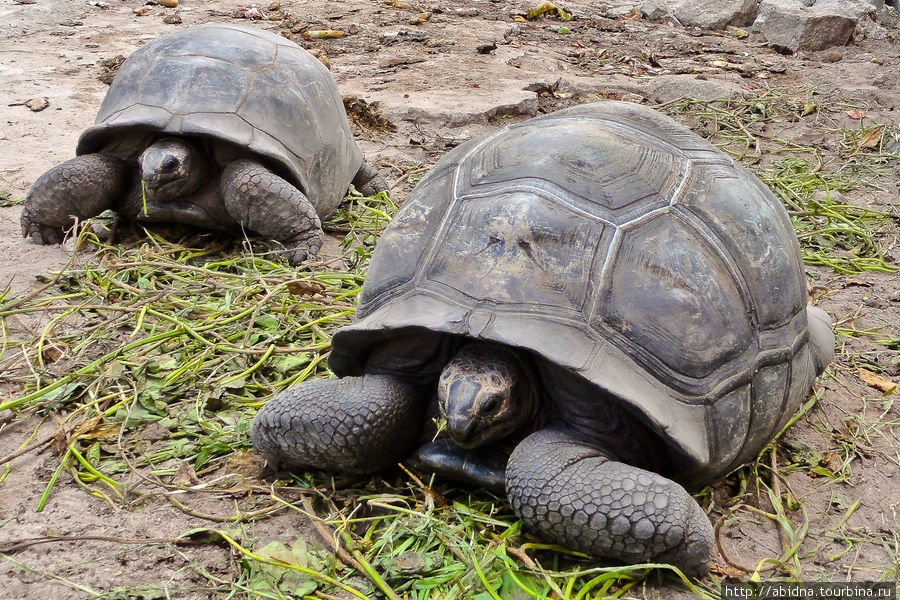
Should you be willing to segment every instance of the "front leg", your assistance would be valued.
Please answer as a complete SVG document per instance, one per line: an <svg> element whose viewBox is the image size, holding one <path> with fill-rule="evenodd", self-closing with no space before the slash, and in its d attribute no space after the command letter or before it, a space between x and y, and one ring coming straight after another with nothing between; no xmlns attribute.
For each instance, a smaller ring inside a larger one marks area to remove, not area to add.
<svg viewBox="0 0 900 600"><path fill-rule="evenodd" d="M21 225L23 237L31 236L40 244L53 244L62 242L64 231L72 226L75 218L82 219L93 217L114 206L126 189L131 173L125 162L107 154L89 154L74 158L53 167L40 176L29 190L21 215Z"/></svg>
<svg viewBox="0 0 900 600"><path fill-rule="evenodd" d="M284 253L291 265L297 265L319 252L324 239L324 235L319 217L314 206L302 192L287 181L255 161L243 159L231 162L222 173L220 188L226 209L231 217L240 225L262 236L281 243L285 248Z"/></svg>
<svg viewBox="0 0 900 600"><path fill-rule="evenodd" d="M587 553L634 563L650 561L667 563L677 566L687 575L700 575L706 573L714 538L710 521L694 499L678 484L655 473L611 460L598 450L572 440L564 431L545 429L530 435L513 452L507 465L506 492L514 511L528 527L546 540Z"/></svg>
<svg viewBox="0 0 900 600"><path fill-rule="evenodd" d="M383 191L391 192L386 181L381 176L376 169L364 161L361 165L352 182L354 188L366 197L373 196Z"/></svg>
<svg viewBox="0 0 900 600"><path fill-rule="evenodd" d="M250 428L254 447L274 469L289 468L312 469L355 474L373 473L384 469L402 459L419 439L428 395L424 388L392 375L365 375L338 379L325 379L300 383L278 394L258 411Z"/></svg>

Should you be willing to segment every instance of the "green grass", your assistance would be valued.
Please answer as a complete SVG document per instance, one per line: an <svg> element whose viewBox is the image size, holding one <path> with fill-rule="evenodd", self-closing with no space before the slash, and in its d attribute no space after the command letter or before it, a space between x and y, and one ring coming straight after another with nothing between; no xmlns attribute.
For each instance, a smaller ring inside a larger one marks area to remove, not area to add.
<svg viewBox="0 0 900 600"><path fill-rule="evenodd" d="M702 507L724 511L723 531L744 523L775 523L779 549L760 563L723 566L700 582L689 582L673 569L659 565L611 567L564 549L544 545L524 531L504 500L485 492L468 493L398 471L342 489L321 473L301 474L272 488L250 475L238 493L220 476L253 464L247 431L257 408L275 393L305 379L327 376L326 360L332 332L349 323L377 237L396 209L387 197L352 198L325 226L343 238L341 258L293 269L246 239L225 246L217 237L148 234L139 240L110 246L83 232L78 239L81 256L95 251L89 265L68 267L46 279L39 291L16 298L0 296L0 370L7 382L22 385L21 393L0 403L0 416L56 415L58 423L54 437L26 440L23 451L52 444L60 456L35 511L53 502L56 487L72 481L116 508L133 503L148 491L130 484L138 472L143 486L158 490L183 511L217 521L219 526L190 534L230 548L239 566L230 579L194 564L192 568L211 590L228 598L381 598L567 599L653 597L674 586L696 597L714 598L723 579L757 573L765 579L800 579L823 548L808 550L809 520L802 497L789 488L784 477L797 469L817 475L826 486L847 479L855 441L846 440L838 463L788 440L766 447L755 461L699 495ZM880 124L864 123L852 131L833 127L812 98L774 93L751 101L677 101L661 108L681 119L690 118L712 141L753 170L781 198L793 218L806 261L844 274L894 269L885 259L883 240L897 232L896 212L842 201L836 194L862 191L877 199L895 157L883 154L881 146L860 146ZM284 544L251 537L240 525L276 512L294 512L316 522L321 539ZM812 119L836 141L833 152L761 135L758 127L785 119ZM188 474L236 500L231 512L207 516L178 500L186 463ZM886 537L856 537L843 526L857 506L845 504L829 534L848 544L890 544ZM155 597L156 589L81 590L93 597ZM843 336L867 335L888 349L900 350L890 331L857 331L847 323ZM859 435L885 435L886 422L877 428L857 424ZM0 486L13 468L15 462L0 465ZM58 575L22 565L42 577L58 579ZM814 395L795 418L812 409L819 396Z"/></svg>

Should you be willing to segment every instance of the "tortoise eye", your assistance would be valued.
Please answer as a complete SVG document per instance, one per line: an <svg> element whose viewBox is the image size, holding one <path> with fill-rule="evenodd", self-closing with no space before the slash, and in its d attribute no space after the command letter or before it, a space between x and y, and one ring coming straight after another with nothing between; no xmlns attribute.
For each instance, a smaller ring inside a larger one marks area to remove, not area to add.
<svg viewBox="0 0 900 600"><path fill-rule="evenodd" d="M178 166L179 162L176 158L172 156L167 156L162 163L161 168L164 171L171 171L175 170Z"/></svg>
<svg viewBox="0 0 900 600"><path fill-rule="evenodd" d="M481 403L479 408L481 413L493 413L497 411L500 407L502 398L499 394L489 394Z"/></svg>

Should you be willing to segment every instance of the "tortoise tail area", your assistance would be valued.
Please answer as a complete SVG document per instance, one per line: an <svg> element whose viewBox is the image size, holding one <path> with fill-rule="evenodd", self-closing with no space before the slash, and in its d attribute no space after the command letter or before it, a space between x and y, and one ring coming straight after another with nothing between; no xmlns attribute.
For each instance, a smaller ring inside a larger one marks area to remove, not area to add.
<svg viewBox="0 0 900 600"><path fill-rule="evenodd" d="M833 359L835 338L832 329L832 322L828 314L820 308L809 306L807 310L810 345L817 375L821 374Z"/></svg>

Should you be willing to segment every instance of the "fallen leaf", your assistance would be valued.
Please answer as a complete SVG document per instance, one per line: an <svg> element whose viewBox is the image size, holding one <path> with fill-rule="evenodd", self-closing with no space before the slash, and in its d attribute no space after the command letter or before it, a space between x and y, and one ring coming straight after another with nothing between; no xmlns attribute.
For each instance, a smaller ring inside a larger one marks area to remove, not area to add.
<svg viewBox="0 0 900 600"><path fill-rule="evenodd" d="M316 282L308 281L291 281L286 284L288 291L294 296L311 296L324 291L324 286Z"/></svg>
<svg viewBox="0 0 900 600"><path fill-rule="evenodd" d="M535 19L540 16L547 13L555 13L562 21L568 21L572 19L572 15L557 6L553 3L548 1L544 1L533 7L528 9L525 16L529 19Z"/></svg>
<svg viewBox="0 0 900 600"><path fill-rule="evenodd" d="M172 478L172 482L174 485L185 486L198 485L200 481L192 465L185 460L176 470Z"/></svg>
<svg viewBox="0 0 900 600"><path fill-rule="evenodd" d="M852 119L859 120L865 118L865 114L861 111L857 109L851 109L845 114Z"/></svg>
<svg viewBox="0 0 900 600"><path fill-rule="evenodd" d="M43 347L41 355L44 361L49 363L51 362L55 362L61 358L64 354L63 349L58 345L51 343Z"/></svg>
<svg viewBox="0 0 900 600"><path fill-rule="evenodd" d="M877 147L881 144L883 131L879 128L875 128L870 131L861 137L858 144L858 148L873 148Z"/></svg>
<svg viewBox="0 0 900 600"><path fill-rule="evenodd" d="M301 34L304 38L309 39L334 38L339 38L344 36L343 31L328 29L326 30L309 30L305 31Z"/></svg>
<svg viewBox="0 0 900 600"><path fill-rule="evenodd" d="M843 459L837 452L829 451L823 457L819 464L821 466L833 473L837 473L843 465Z"/></svg>
<svg viewBox="0 0 900 600"><path fill-rule="evenodd" d="M897 390L898 384L875 373L862 368L858 369L860 377L867 385L880 391L886 395L894 393Z"/></svg>
<svg viewBox="0 0 900 600"><path fill-rule="evenodd" d="M24 105L34 112L38 112L46 109L49 105L49 101L47 97L40 97L27 100Z"/></svg>

